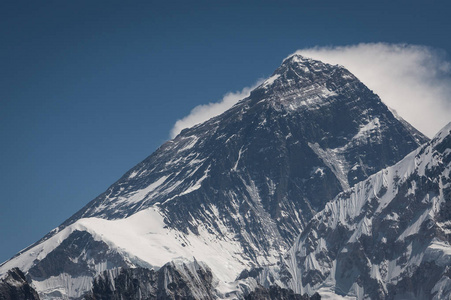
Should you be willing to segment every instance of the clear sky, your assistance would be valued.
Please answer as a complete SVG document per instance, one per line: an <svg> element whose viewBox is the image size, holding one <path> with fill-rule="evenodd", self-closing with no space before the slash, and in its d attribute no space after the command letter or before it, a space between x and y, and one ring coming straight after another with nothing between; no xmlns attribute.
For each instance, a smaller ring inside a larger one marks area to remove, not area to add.
<svg viewBox="0 0 451 300"><path fill-rule="evenodd" d="M106 189L124 173L150 154L169 137L174 123L188 114L197 105L218 101L227 93L252 85L260 78L268 77L286 56L298 49L380 42L425 45L441 51L447 58L451 52L451 22L449 1L195 1L4 1L0 3L0 262L6 260L23 248L36 241Z"/></svg>

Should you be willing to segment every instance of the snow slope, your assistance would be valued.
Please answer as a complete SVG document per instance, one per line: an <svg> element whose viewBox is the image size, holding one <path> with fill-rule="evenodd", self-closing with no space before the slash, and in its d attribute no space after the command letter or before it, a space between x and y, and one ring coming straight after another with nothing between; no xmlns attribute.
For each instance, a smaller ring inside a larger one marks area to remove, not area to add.
<svg viewBox="0 0 451 300"><path fill-rule="evenodd" d="M28 271L36 260L42 260L75 231L81 231L89 233L94 240L106 243L110 251L114 251L127 258L127 262L130 266L139 265L157 269L170 261L192 261L196 258L200 258L209 266L222 282L233 281L242 269L250 266L249 262L241 256L243 250L239 243L228 237L215 238L207 233L208 228L199 228L199 234L185 234L167 227L163 221L163 217L156 208L149 208L124 219L110 220L98 218L87 218L81 219L54 235L43 243L39 244L4 264L1 269L10 269L12 265ZM32 280L33 285L42 293L50 295L56 290L60 291L62 295L66 295L65 289L69 283L70 297L80 297L81 293L91 288L92 276L83 277L79 276L68 283L63 280L61 286L56 282L66 275L59 275L58 278L51 278L43 280ZM99 273L108 269L108 262L104 261L95 265L95 269ZM76 289L81 292L77 294Z"/></svg>

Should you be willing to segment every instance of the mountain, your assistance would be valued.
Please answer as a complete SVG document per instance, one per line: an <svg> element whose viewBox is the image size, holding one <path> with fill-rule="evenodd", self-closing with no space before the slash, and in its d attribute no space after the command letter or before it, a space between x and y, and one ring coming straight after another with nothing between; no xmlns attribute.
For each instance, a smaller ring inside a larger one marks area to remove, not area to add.
<svg viewBox="0 0 451 300"><path fill-rule="evenodd" d="M142 266L156 269L173 260L193 261L193 257L207 264L220 281L232 281L246 268L276 264L281 254L288 250L297 236L316 213L322 210L328 201L357 182L398 161L428 139L404 121L396 118L374 93L343 67L331 65L297 55L286 58L272 76L226 112L203 123L184 130L172 140L165 143L151 155L129 171L103 193L42 239L0 266L0 275L13 267L21 267L42 297L79 297L91 288L93 277L108 269Z"/></svg>
<svg viewBox="0 0 451 300"><path fill-rule="evenodd" d="M275 271L260 272L260 280L267 284L276 282L281 285L291 288L298 293L313 293L319 291L328 294L354 297L358 299L451 299L451 122L437 134L431 141L411 153L398 163L381 171L358 183L351 189L341 193L311 220Z"/></svg>

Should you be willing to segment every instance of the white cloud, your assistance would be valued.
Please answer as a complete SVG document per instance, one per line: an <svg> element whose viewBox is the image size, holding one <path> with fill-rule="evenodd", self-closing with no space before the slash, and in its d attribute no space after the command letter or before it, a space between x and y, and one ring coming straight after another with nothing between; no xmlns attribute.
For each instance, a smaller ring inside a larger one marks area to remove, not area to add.
<svg viewBox="0 0 451 300"><path fill-rule="evenodd" d="M245 87L240 91L234 92L230 92L224 95L222 99L218 102L210 103L203 105L199 105L192 109L189 115L177 121L171 130L171 138L173 138L183 130L183 129L188 128L208 120L209 119L222 113L231 107L239 101L249 96L251 91L263 82L263 80L258 80L257 83L250 87Z"/></svg>
<svg viewBox="0 0 451 300"><path fill-rule="evenodd" d="M428 47L402 44L373 43L339 47L320 47L298 50L296 53L332 64L339 64L344 66L377 94L386 105L396 110L398 114L430 138L451 120L451 63L447 61L444 53Z"/></svg>

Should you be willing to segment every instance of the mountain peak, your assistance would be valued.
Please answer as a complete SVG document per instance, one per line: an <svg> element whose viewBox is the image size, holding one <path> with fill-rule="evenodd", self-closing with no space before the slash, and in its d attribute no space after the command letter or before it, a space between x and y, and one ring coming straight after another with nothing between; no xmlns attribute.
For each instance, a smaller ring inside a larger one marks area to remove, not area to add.
<svg viewBox="0 0 451 300"><path fill-rule="evenodd" d="M337 65L332 65L296 54L285 59L281 65L277 68L273 74L251 93L252 99L266 99L270 102L272 106L276 106L288 112L300 110L315 110L322 106L327 105L331 101L346 101L347 97L340 97L340 95L351 93L355 90L361 90L372 94L372 92L344 67ZM380 101L377 96L373 97L376 101ZM257 104L259 100L252 102Z"/></svg>
<svg viewBox="0 0 451 300"><path fill-rule="evenodd" d="M315 61L314 59L307 57L297 53L295 53L290 55L283 60L282 64L289 63L300 63L304 62Z"/></svg>
<svg viewBox="0 0 451 300"><path fill-rule="evenodd" d="M243 268L277 263L280 254L289 248L296 237L310 219L340 192L385 167L395 163L426 139L395 118L375 94L344 68L295 55L283 62L273 75L244 99L225 112L205 122L184 130L173 140L164 144L151 155L133 168L104 192L40 241L1 266L0 275L15 265L22 268L42 294L50 295L58 291L64 296L76 298L91 287L90 278L106 269L125 266L162 267L166 262L181 258L190 259L195 255L198 260L206 262L221 281L236 278Z"/></svg>
<svg viewBox="0 0 451 300"><path fill-rule="evenodd" d="M326 84L327 82L334 81L341 78L340 83L341 84L345 81L359 81L355 76L342 66L329 64L303 56L299 54L294 54L284 59L282 63L268 79L259 87L267 90L272 89L281 90L286 90L292 88L300 88L315 85L317 86Z"/></svg>
<svg viewBox="0 0 451 300"><path fill-rule="evenodd" d="M284 59L281 65L276 72L280 70L286 71L288 67L289 68L294 69L301 70L307 73L324 73L325 70L345 69L343 66L330 64L311 58L303 56L299 54L294 54Z"/></svg>

